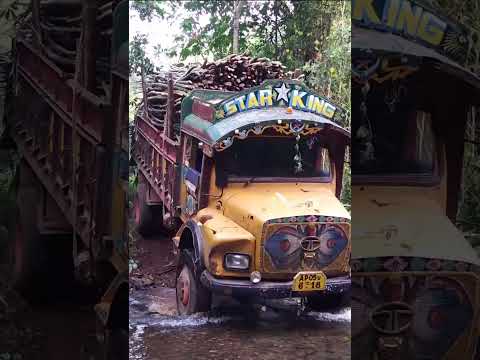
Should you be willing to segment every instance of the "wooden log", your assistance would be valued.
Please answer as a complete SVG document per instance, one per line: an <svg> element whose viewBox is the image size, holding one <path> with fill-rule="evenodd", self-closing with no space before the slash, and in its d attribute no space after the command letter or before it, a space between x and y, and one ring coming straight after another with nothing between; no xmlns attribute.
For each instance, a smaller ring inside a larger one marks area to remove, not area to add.
<svg viewBox="0 0 480 360"><path fill-rule="evenodd" d="M181 65L173 66L170 74L164 71L147 75L148 89L146 93L149 105L147 111L156 116L155 124L163 127L163 120L158 119L166 116L168 98L172 99L172 108L171 116L173 123L170 130L176 131L180 117L181 101L192 89L205 89L237 91L260 84L266 79L281 78L285 76L281 63L265 58L250 58L244 55L237 55L233 54L214 62L208 62L188 67ZM167 92L170 75L173 81L171 96ZM171 132L169 136L177 136Z"/></svg>

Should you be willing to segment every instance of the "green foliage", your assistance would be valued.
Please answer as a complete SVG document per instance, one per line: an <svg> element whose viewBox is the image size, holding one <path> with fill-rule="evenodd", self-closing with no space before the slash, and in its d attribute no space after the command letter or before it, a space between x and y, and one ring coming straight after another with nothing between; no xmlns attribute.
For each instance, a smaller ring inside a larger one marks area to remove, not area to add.
<svg viewBox="0 0 480 360"><path fill-rule="evenodd" d="M306 83L312 88L330 98L345 110L347 115L342 126L350 128L351 85L351 46L350 7L346 6L343 11L338 13L331 21L331 30L323 43L314 60L309 61L304 65L303 70L306 75Z"/></svg>
<svg viewBox="0 0 480 360"><path fill-rule="evenodd" d="M250 13L247 22L247 27L251 30L246 41L244 50L254 56L273 58L282 61L287 67L291 67L286 60L292 52L291 49L284 47L283 44L286 38L294 34L286 32L292 16L291 2L283 0L277 1L257 1L249 3L249 7Z"/></svg>
<svg viewBox="0 0 480 360"><path fill-rule="evenodd" d="M336 28L332 24L336 18L344 16L346 8L350 9L350 4L344 1L328 0L330 1L292 1L293 9L291 15L287 18L285 32L288 36L285 37L280 45L285 51L280 54L280 60L290 67L300 67L304 64L314 60L318 57L318 54L323 54L326 47L330 46L328 39L330 32ZM346 21L343 25L350 29L350 18L348 18L348 24Z"/></svg>
<svg viewBox="0 0 480 360"><path fill-rule="evenodd" d="M211 0L207 1L173 1L170 3L171 9L171 17L175 17L181 8L187 15L181 22L182 33L176 36L175 41L179 46L175 46L175 49L169 49L168 52L171 56L179 56L184 59L190 56L201 55L205 56L213 54L215 58L220 58L230 54L232 47L232 29L231 22L233 18L233 2L217 0ZM200 16L208 16L210 17L210 21L205 25L200 25ZM240 30L241 33L245 31L244 25ZM176 48L180 49L178 52Z"/></svg>
<svg viewBox="0 0 480 360"><path fill-rule="evenodd" d="M306 62L314 60L318 52L322 51L326 40L330 32L333 19L339 14L345 13L350 7L348 3L340 0L327 0L297 1L277 0L275 1L244 1L240 12L239 53L245 52L253 56L266 57L281 61L284 65L291 69L303 66ZM214 1L193 1L171 2L173 16L177 16L175 10L181 8L188 15L182 22L182 33L177 36L175 40L180 51L170 51L173 56L179 55L183 59L194 55L206 56L211 55L216 59L224 57L232 52L234 5L233 1L212 0ZM200 16L209 16L209 22L205 25L200 25Z"/></svg>
<svg viewBox="0 0 480 360"><path fill-rule="evenodd" d="M480 234L480 157L478 156L480 153L479 144L466 143L464 151L463 184L457 219L463 231L466 232ZM478 123L480 116L480 109L477 109L476 117L471 117L467 124L466 139L475 139L475 136L478 132Z"/></svg>
<svg viewBox="0 0 480 360"><path fill-rule="evenodd" d="M161 1L149 0L130 0L130 9L136 10L138 12L139 16L142 21L147 20L149 23L157 17L162 18L165 14L164 6L165 2Z"/></svg>
<svg viewBox="0 0 480 360"><path fill-rule="evenodd" d="M134 37L133 41L130 42L129 51L129 68L130 74L135 74L139 76L141 75L142 69L147 73L153 71L154 67L152 60L148 58L144 50L149 41L146 35L137 33ZM159 18L162 19L165 15L165 8L168 3L167 1L139 0L130 0L130 10L133 10L137 12L141 20L151 22ZM160 45L156 45L155 50L156 55L163 50Z"/></svg>
<svg viewBox="0 0 480 360"><path fill-rule="evenodd" d="M347 209L347 210L351 211L351 171L350 164L345 162L343 181L342 191L340 199L341 201Z"/></svg>
<svg viewBox="0 0 480 360"><path fill-rule="evenodd" d="M145 47L148 43L148 37L144 34L135 34L133 41L130 42L129 51L129 68L130 74L135 74L141 77L142 69L147 73L152 72L154 68L153 62L149 59L145 53Z"/></svg>
<svg viewBox="0 0 480 360"><path fill-rule="evenodd" d="M308 1L290 0L258 1L243 1L240 13L239 52L261 57L268 57L280 61L289 69L301 68L305 63L315 61L325 48L329 47L328 39L336 18L346 18L350 11L350 3L340 0L312 0ZM234 1L213 0L165 1L162 16L172 19L177 18L182 12L181 31L174 39L176 44L171 50L157 46L155 50L156 54L165 53L172 57L178 56L183 60L191 56L211 56L215 59L223 58L232 52L233 39ZM150 19L144 14L150 14L145 7L145 2L140 1L131 7L138 11L141 18ZM350 29L349 18L341 24Z"/></svg>
<svg viewBox="0 0 480 360"><path fill-rule="evenodd" d="M477 234L476 244L480 250L480 242L478 238L480 231L480 153L479 144L474 144L466 142L464 150L463 175L463 181L460 196L457 216L457 220L461 228L466 234ZM453 0L421 0L422 3L427 5L446 16L450 19L461 24L471 32L473 38L477 37L477 44L471 44L476 50L474 59L471 59L475 65L470 69L479 73L480 69L477 56L480 52L478 40L480 37L480 2L477 0L465 0L460 2ZM480 109L477 107L475 116L471 116L467 124L465 138L478 142L480 133L479 129Z"/></svg>
<svg viewBox="0 0 480 360"><path fill-rule="evenodd" d="M10 1L0 1L0 84L0 135L1 137L5 128L4 120L4 116L7 111L6 108L8 105L5 101L7 94L9 90L8 81L10 74L10 64L12 61L12 44L16 34L16 27L29 13L30 0L12 0Z"/></svg>
<svg viewBox="0 0 480 360"><path fill-rule="evenodd" d="M27 11L30 5L30 0L14 0L12 1L4 1L0 2L0 20L8 24L15 24L22 20L27 14Z"/></svg>
<svg viewBox="0 0 480 360"><path fill-rule="evenodd" d="M128 186L128 195L129 207L133 207L133 202L135 197L137 193L138 181L138 177L135 172L136 171L131 170L130 172Z"/></svg>
<svg viewBox="0 0 480 360"><path fill-rule="evenodd" d="M461 23L466 26L478 29L480 29L480 4L478 0L464 0L460 2L455 0L416 0L420 3L440 12L453 21Z"/></svg>
<svg viewBox="0 0 480 360"><path fill-rule="evenodd" d="M346 114L342 126L350 129L351 93L351 36L350 15L351 7L344 4L335 15L329 15L329 30L324 33L317 35L324 38L318 46L316 55L314 59L307 61L303 68L306 78L305 80L308 86L330 98L345 110ZM343 179L343 188L341 196L341 200L350 210L351 202L351 172L349 158L351 157L347 153Z"/></svg>
<svg viewBox="0 0 480 360"><path fill-rule="evenodd" d="M135 113L136 113L140 104L142 98L140 81L138 79L136 80L132 78L134 77L130 77L129 86L129 122L133 122L134 120Z"/></svg>

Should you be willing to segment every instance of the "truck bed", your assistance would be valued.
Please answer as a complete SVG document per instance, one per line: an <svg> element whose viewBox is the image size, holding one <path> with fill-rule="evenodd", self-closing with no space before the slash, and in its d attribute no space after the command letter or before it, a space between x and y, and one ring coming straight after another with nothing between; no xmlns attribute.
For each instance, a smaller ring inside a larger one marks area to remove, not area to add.
<svg viewBox="0 0 480 360"><path fill-rule="evenodd" d="M136 115L136 137L133 149L133 158L137 164L139 170L151 186L153 192L149 192L148 202L151 204L158 204L162 203L169 207L171 205L175 206L178 201L178 194L177 187L174 186L175 180L180 176L181 170L181 164L179 163L180 151L180 144L166 136L163 130L154 126L146 114Z"/></svg>
<svg viewBox="0 0 480 360"><path fill-rule="evenodd" d="M52 62L38 51L27 41L20 39L17 43L18 82L21 96L17 97L17 113L10 126L10 132L21 154L29 164L39 181L57 204L69 223L76 225L78 234L87 245L94 233L99 231L98 223L102 216L101 197L105 192L106 180L103 175L106 164L104 153L104 144L111 140L112 136L109 132L111 107L106 101L91 93L79 85ZM72 151L74 142L78 147L78 166L76 176L77 198L74 200L73 177L73 160Z"/></svg>

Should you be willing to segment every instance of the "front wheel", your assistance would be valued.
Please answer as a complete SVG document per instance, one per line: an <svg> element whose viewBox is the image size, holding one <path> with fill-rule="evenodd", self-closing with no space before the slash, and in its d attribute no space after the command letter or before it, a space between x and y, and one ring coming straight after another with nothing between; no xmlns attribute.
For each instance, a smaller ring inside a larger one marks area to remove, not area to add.
<svg viewBox="0 0 480 360"><path fill-rule="evenodd" d="M193 250L187 249L183 249L180 255L180 259L177 271L176 288L176 294L177 310L180 315L188 315L199 312L206 312L210 310L211 302L211 293L201 283L198 269L195 268Z"/></svg>

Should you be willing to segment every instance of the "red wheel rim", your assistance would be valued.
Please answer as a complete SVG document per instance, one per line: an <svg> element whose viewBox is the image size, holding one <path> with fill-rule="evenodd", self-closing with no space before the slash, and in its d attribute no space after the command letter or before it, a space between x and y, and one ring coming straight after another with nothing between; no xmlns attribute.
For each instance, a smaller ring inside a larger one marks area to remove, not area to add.
<svg viewBox="0 0 480 360"><path fill-rule="evenodd" d="M190 280L188 276L188 274L186 274L186 269L184 268L181 273L178 280L179 282L179 288L180 292L179 296L181 303L185 306L189 305L190 291Z"/></svg>

